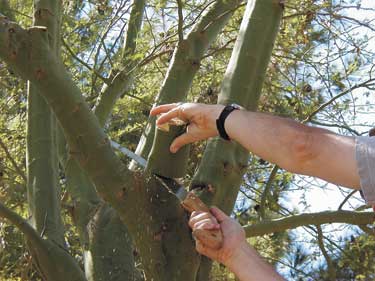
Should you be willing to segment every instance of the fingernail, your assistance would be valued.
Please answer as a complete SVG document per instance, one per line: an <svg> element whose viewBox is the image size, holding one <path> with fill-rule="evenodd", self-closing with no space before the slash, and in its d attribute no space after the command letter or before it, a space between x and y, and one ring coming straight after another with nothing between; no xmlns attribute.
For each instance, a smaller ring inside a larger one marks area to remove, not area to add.
<svg viewBox="0 0 375 281"><path fill-rule="evenodd" d="M170 149L171 153L176 153L177 149L175 147L171 147Z"/></svg>

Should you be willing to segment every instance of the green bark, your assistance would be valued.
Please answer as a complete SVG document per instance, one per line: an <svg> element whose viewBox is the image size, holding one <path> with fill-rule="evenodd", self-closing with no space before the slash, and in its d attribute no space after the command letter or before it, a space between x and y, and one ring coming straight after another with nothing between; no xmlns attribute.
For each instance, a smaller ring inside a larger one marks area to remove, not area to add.
<svg viewBox="0 0 375 281"><path fill-rule="evenodd" d="M279 219L262 221L262 222L250 225L244 227L247 237L260 236L267 234L284 231L290 229L296 228L301 226L314 225L320 225L330 223L342 223L358 225L365 225L373 223L375 216L374 212L364 212L346 211L341 210L337 211L327 211L316 213L311 213L295 215Z"/></svg>
<svg viewBox="0 0 375 281"><path fill-rule="evenodd" d="M58 182L58 167L55 142L55 122L54 117L43 97L39 95L37 89L29 82L28 93L27 143L27 174L28 198L29 210L32 224L39 233L63 247L64 245L64 232L60 212L60 192ZM34 24L48 27L48 35L51 49L57 52L59 35L58 28L60 9L58 1L35 1L34 6Z"/></svg>
<svg viewBox="0 0 375 281"><path fill-rule="evenodd" d="M261 93L262 84L269 61L281 18L283 8L281 1L271 0L254 0L248 2L239 33L223 82L218 102L224 104L237 103L250 110L255 110ZM198 169L192 181L191 188L201 188L201 198L208 204L213 204L223 209L226 213L230 213L233 208L243 176L246 170L249 155L247 151L237 143L225 141L219 138L215 138L209 141ZM208 272L207 268L210 267L210 262L204 262L201 266L201 272ZM201 274L199 280L208 280L207 274Z"/></svg>
<svg viewBox="0 0 375 281"><path fill-rule="evenodd" d="M27 142L27 157L28 201L31 223L40 234L54 241L58 244L64 246L63 228L60 213L60 194L57 179L57 165L55 155L55 150L53 134L53 124L51 111L46 103L32 85L29 85L28 102Z"/></svg>
<svg viewBox="0 0 375 281"><path fill-rule="evenodd" d="M156 130L155 137L154 145L151 151L148 161L146 169L152 173L158 175L168 178L182 178L185 176L188 163L188 160L190 148L189 144L183 147L175 154L170 153L170 146L174 139L178 136L184 133L186 128L185 126L170 126L170 131L166 132L159 129Z"/></svg>
<svg viewBox="0 0 375 281"><path fill-rule="evenodd" d="M231 1L223 0L219 0L214 3L207 13L203 15L201 19L183 41L179 43L174 52L171 63L160 91L155 103L160 104L179 102L185 100L191 86L193 80L199 68L203 56L208 49L210 45L217 37L219 33L231 17L234 11L241 1L235 0ZM156 137L154 141L155 125L155 118L150 118L135 152L145 158L147 158L151 150L153 143L159 141ZM133 161L130 167L134 168L136 164Z"/></svg>
<svg viewBox="0 0 375 281"><path fill-rule="evenodd" d="M133 281L138 279L138 272L135 267L133 243L124 224L120 220L118 214L106 203L100 200L91 181L75 160L71 158L66 165L67 189L69 190L73 204L72 212L74 223L77 227L80 239L84 252L84 261L86 277L88 281L98 281L103 280L107 281L126 280Z"/></svg>
<svg viewBox="0 0 375 281"><path fill-rule="evenodd" d="M49 240L43 239L29 223L17 214L10 210L0 203L0 217L5 218L14 225L26 236L30 250L33 256L37 256L36 264L44 280L63 281L69 280L74 281L86 281L84 274L74 259L65 250L55 243Z"/></svg>
<svg viewBox="0 0 375 281"><path fill-rule="evenodd" d="M126 280L133 281L140 280L140 274L135 268L135 264L132 244L133 244L126 227L121 221L117 213L107 204L103 202L97 206L97 210L87 226L88 236L88 247L84 252L85 271L87 280L103 281Z"/></svg>

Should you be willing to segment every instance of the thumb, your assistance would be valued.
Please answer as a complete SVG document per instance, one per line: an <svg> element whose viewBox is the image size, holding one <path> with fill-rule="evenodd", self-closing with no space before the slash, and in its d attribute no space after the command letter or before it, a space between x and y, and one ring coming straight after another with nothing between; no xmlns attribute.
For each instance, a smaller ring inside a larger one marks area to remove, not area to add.
<svg viewBox="0 0 375 281"><path fill-rule="evenodd" d="M212 207L210 210L211 212L217 220L220 223L228 219L230 218L223 212L223 211L216 207Z"/></svg>
<svg viewBox="0 0 375 281"><path fill-rule="evenodd" d="M189 134L185 133L176 138L175 139L172 143L170 147L170 151L173 153L175 153L183 146L194 141L194 140Z"/></svg>

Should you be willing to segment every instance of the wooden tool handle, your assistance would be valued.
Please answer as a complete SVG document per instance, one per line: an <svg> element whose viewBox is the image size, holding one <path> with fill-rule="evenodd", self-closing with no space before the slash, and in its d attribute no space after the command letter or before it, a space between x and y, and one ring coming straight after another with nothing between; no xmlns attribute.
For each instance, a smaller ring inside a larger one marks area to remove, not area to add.
<svg viewBox="0 0 375 281"><path fill-rule="evenodd" d="M208 230L198 229L193 231L194 237L209 247L216 250L221 248L223 243L223 238L221 230ZM209 209L193 192L189 192L186 197L181 204L187 211L191 213L194 211L201 211L210 213Z"/></svg>

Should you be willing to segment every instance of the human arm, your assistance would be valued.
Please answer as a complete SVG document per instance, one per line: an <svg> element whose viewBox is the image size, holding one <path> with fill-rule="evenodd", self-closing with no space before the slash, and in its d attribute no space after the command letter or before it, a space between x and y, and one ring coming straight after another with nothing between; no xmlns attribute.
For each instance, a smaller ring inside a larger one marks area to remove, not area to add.
<svg viewBox="0 0 375 281"><path fill-rule="evenodd" d="M230 138L236 141L249 150L263 159L276 164L291 172L318 177L333 183L357 189L361 186L356 164L355 149L355 139L351 137L341 136L327 130L304 125L287 118L278 117L263 113L240 110L234 110L227 118L225 122L225 129ZM216 120L224 107L223 105L211 105L186 103L181 105L177 104L164 105L156 107L150 111L152 115L162 114L156 123L160 125L176 117L189 122L186 133L175 139L171 146L171 151L175 152L182 146L188 143L219 135L216 128Z"/></svg>
<svg viewBox="0 0 375 281"><path fill-rule="evenodd" d="M198 252L222 263L228 267L241 281L274 281L283 280L269 264L263 260L253 248L246 241L243 228L233 219L227 216L220 210L216 208L212 208L211 213L201 212L193 212L190 219L189 224L193 231L197 229L216 229L221 228L223 235L223 246L218 250L211 249L203 243L205 242L203 241L196 240L196 248Z"/></svg>

